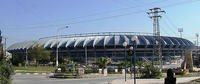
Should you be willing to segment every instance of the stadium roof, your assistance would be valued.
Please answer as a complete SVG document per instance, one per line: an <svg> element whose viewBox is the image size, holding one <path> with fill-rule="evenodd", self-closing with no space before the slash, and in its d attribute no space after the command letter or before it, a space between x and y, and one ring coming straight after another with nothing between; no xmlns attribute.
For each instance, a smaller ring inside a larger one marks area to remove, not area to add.
<svg viewBox="0 0 200 84"><path fill-rule="evenodd" d="M105 33L96 33L84 34L72 35L64 36L60 36L60 38L52 37L42 38L38 40L34 41L27 41L16 43L10 46L8 49L9 50L27 49L32 48L36 46L41 46L45 48L55 48L57 45L58 42L58 48L63 47L84 47L88 46L91 47L104 46L102 47L109 46L122 46L125 41L129 44L127 45L132 45L132 43L131 38L136 35L138 38L137 45L142 45L144 46L153 45L153 36L149 34L143 34L130 32L122 33L115 33L111 32L107 33L103 32ZM161 36L161 42L163 47L167 46L179 48L193 48L194 46L194 44L188 40L181 38L173 37Z"/></svg>

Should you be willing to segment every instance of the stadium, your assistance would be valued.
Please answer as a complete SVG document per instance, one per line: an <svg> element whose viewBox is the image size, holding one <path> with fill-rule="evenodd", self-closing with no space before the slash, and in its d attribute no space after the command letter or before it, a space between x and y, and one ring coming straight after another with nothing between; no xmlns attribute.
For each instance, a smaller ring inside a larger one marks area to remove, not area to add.
<svg viewBox="0 0 200 84"><path fill-rule="evenodd" d="M139 38L136 42L136 55L139 60L143 61L147 60L151 60L153 56L155 61L158 57L154 55L154 38L152 34L150 33L146 33L126 32L103 32L101 33L89 33L83 34L65 35L61 35L58 37L56 36L41 38L39 40L31 41L27 41L16 43L10 46L8 49L9 52L14 54L19 53L24 53L29 49L34 47L39 46L43 47L48 50L51 50L51 56L56 56L56 49L58 45L59 58L60 57L64 57L69 58L75 61L92 63L98 58L103 57L107 57L113 60L114 61L124 60L124 52L125 48L123 45L124 42L127 42L128 46L127 44L126 50L128 51L131 45L132 47L133 45L133 41L132 43L131 39L133 36L137 36ZM184 52L191 49L195 46L193 43L186 39L182 38L165 36L161 36L162 57L163 60L168 60L178 56L184 56Z"/></svg>

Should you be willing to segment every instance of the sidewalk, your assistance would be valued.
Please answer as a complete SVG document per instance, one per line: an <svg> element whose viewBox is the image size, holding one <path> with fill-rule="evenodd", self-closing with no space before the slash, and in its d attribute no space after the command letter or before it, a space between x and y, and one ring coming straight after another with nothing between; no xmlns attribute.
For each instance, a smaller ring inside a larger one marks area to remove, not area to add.
<svg viewBox="0 0 200 84"><path fill-rule="evenodd" d="M160 79L137 79L136 83L139 84L164 84L164 78ZM184 78L177 78L176 84L177 83L178 84L187 83L193 80L200 78L200 77L186 77ZM133 80L129 79L125 82L125 80L123 79L116 79L118 80L114 80L108 83L109 84L133 84L133 81L135 80L131 79Z"/></svg>

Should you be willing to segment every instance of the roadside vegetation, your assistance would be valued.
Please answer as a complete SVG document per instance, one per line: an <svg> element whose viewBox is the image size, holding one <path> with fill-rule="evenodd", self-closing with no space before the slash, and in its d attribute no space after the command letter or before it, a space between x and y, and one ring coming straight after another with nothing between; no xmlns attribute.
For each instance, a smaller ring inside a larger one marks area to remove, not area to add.
<svg viewBox="0 0 200 84"><path fill-rule="evenodd" d="M10 61L5 59L1 59L0 64L1 64L0 67L0 84L11 84L12 79L11 78L11 77L13 73L14 72L13 67Z"/></svg>
<svg viewBox="0 0 200 84"><path fill-rule="evenodd" d="M14 72L13 66L9 58L4 57L4 53L2 52L4 52L2 48L3 48L1 42L0 43L0 84L11 84L12 80L12 76Z"/></svg>
<svg viewBox="0 0 200 84"><path fill-rule="evenodd" d="M161 78L161 76L162 76L160 71L158 70L160 69L152 65L152 63L146 63L138 62L137 64L139 73L141 78Z"/></svg>
<svg viewBox="0 0 200 84"><path fill-rule="evenodd" d="M127 66L127 72L128 74L131 73L130 70L131 66L129 65L131 64L130 61L125 62L123 61L114 62L114 61L109 58L103 57L95 59L96 62L93 63L86 66L84 63L84 61L79 61L83 58L77 59L71 59L64 57L59 57L58 62L59 60L59 64L58 68L61 70L56 70L55 63L55 56L50 56L52 52L45 49L42 47L34 47L36 48L28 49L28 62L27 66L25 66L26 62L25 60L26 55L23 53L13 54L13 57L11 61L15 66L14 67L16 73L57 73L55 74L59 77L64 77L69 78L67 77L74 78L79 78L78 70L81 68L84 69L84 74L100 73L99 70L100 69L102 70L102 74L104 73L104 69L106 69L108 74L122 74L122 70ZM136 68L137 66L137 74L138 78L163 78L162 74L159 70L159 68L152 65L151 63L147 62L141 62L137 61ZM198 73L195 73L187 74L185 70L184 72L182 69L175 69L174 72L176 74L175 77L183 77L200 76ZM166 70L161 71L165 73L166 73ZM132 65L132 69L133 71L133 67Z"/></svg>
<svg viewBox="0 0 200 84"><path fill-rule="evenodd" d="M51 53L50 51L46 50L42 47L35 47L31 49L28 49L28 64L26 64L26 55L25 53L21 53L13 54L13 57L11 62L13 63L14 66L15 64L14 68L16 73L51 73L55 71L55 66L53 66L53 64L54 63L50 62L54 60L54 58L51 59L50 53Z"/></svg>
<svg viewBox="0 0 200 84"><path fill-rule="evenodd" d="M55 67L53 66L28 66L26 67L22 66L18 67L20 66L14 66L15 72L18 73L53 73L55 71Z"/></svg>

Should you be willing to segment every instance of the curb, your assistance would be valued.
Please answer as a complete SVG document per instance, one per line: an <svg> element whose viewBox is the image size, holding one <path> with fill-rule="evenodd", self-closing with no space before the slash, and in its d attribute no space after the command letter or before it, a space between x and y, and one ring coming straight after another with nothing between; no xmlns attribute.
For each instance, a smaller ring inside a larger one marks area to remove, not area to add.
<svg viewBox="0 0 200 84"><path fill-rule="evenodd" d="M54 73L15 73L15 75L54 75Z"/></svg>

